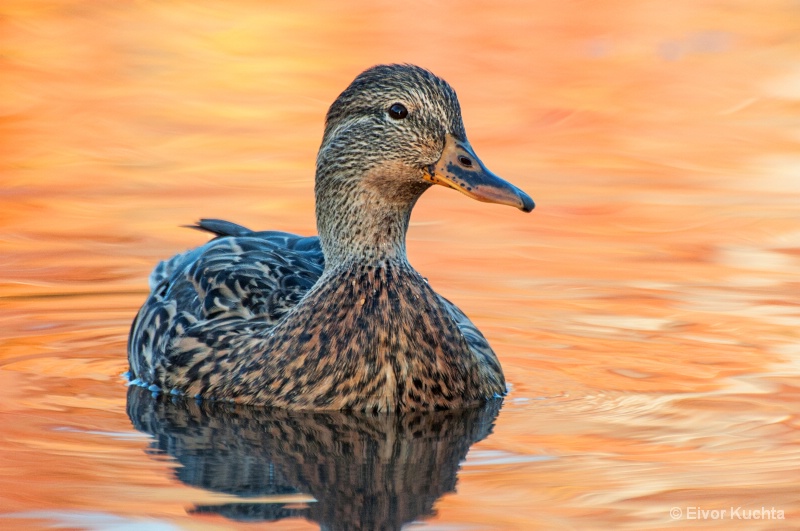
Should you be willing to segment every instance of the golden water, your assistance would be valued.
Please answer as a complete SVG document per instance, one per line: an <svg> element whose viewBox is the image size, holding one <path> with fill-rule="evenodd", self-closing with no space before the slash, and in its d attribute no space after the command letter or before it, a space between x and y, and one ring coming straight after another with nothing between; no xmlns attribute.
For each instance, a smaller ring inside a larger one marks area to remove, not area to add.
<svg viewBox="0 0 800 531"><path fill-rule="evenodd" d="M607 2L421 2L409 6L378 2L60 2L7 0L0 13L0 528L110 529L128 524L147 529L247 528L265 526L201 508L255 506L287 510L275 529L315 529L321 507L344 529L394 503L408 512L397 517L429 529L800 528L800 5L796 2L611 1ZM258 412L211 412L136 399L129 404L123 379L127 328L146 294L146 276L156 261L204 241L204 235L180 227L201 217L221 217L257 228L313 234L313 167L326 107L360 70L379 62L417 62L444 77L458 90L471 143L491 169L531 193L538 205L532 214L475 202L442 187L426 193L415 211L409 235L409 258L438 291L457 303L491 339L512 389L496 418L444 420L423 430L420 444L402 438L407 426L387 427L385 419L265 418ZM246 499L214 486L241 463L287 474L313 470L339 471L320 486L295 478L296 492L286 493L278 482ZM330 437L303 465L263 426L298 427L285 438ZM372 501L357 505L341 459L347 457L381 488ZM237 451L226 464L210 457L213 436ZM189 479L201 451L209 478ZM362 453L344 454L337 437L352 442Z"/></svg>

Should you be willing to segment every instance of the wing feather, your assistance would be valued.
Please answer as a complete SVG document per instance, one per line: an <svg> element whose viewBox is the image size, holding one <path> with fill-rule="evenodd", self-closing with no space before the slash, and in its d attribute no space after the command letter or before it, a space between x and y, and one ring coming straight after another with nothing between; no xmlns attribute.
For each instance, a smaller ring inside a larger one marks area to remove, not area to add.
<svg viewBox="0 0 800 531"><path fill-rule="evenodd" d="M257 320L262 324L274 324L299 302L320 276L324 267L324 260L318 239L274 231L255 232L236 224L220 220L202 220L196 227L211 232L217 237L201 247L178 255L160 263L150 276L151 293L136 318L129 339L129 359L133 378L158 384L164 381L160 368L178 364L181 360L169 359L173 340L183 335L187 329L203 322L221 323L232 320Z"/></svg>

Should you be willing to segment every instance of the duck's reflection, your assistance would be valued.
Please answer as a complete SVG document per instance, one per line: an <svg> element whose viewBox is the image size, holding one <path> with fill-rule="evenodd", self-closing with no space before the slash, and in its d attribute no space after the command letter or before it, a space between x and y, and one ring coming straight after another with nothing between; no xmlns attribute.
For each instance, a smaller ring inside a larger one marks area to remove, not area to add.
<svg viewBox="0 0 800 531"><path fill-rule="evenodd" d="M186 484L240 497L235 503L196 506L191 512L212 512L237 520L274 520L291 517L304 517L319 523L323 529L395 529L406 523L433 513L433 504L441 495L454 490L459 466L471 445L490 434L502 401L496 400L474 409L410 414L392 416L358 413L328 412L292 412L154 396L144 389L132 385L128 392L128 414L135 428L153 436L152 448L175 458L182 466L176 469L177 478ZM299 505L285 497L299 494L309 495L317 501Z"/></svg>

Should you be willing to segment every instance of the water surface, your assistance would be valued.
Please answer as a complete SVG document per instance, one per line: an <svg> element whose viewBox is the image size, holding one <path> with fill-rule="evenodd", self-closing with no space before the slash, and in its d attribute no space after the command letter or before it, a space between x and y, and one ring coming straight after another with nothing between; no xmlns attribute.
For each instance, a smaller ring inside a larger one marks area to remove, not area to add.
<svg viewBox="0 0 800 531"><path fill-rule="evenodd" d="M155 529L308 529L407 522L426 529L784 528L800 526L800 331L800 8L796 2L536 2L390 4L306 2L102 3L11 1L2 6L0 110L0 514L2 528ZM146 276L156 261L204 241L204 235L180 227L201 217L222 217L256 228L313 234L313 167L327 105L364 68L380 62L414 62L450 80L459 94L470 141L489 168L531 193L538 205L532 214L475 202L442 187L425 193L414 213L409 234L409 257L435 289L458 304L491 340L512 388L501 409L403 422L330 416L284 417L159 400L124 386L126 330L146 294Z"/></svg>

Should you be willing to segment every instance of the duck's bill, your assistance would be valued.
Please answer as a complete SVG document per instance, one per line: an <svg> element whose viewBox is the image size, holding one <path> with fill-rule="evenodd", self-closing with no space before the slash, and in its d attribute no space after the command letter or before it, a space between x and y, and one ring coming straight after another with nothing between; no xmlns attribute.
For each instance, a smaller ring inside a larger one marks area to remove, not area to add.
<svg viewBox="0 0 800 531"><path fill-rule="evenodd" d="M452 135L447 134L444 151L439 161L425 168L424 179L432 183L450 187L476 200L512 206L526 212L533 211L535 204L531 197L515 186L497 176L488 170L477 156L468 142L456 140Z"/></svg>

